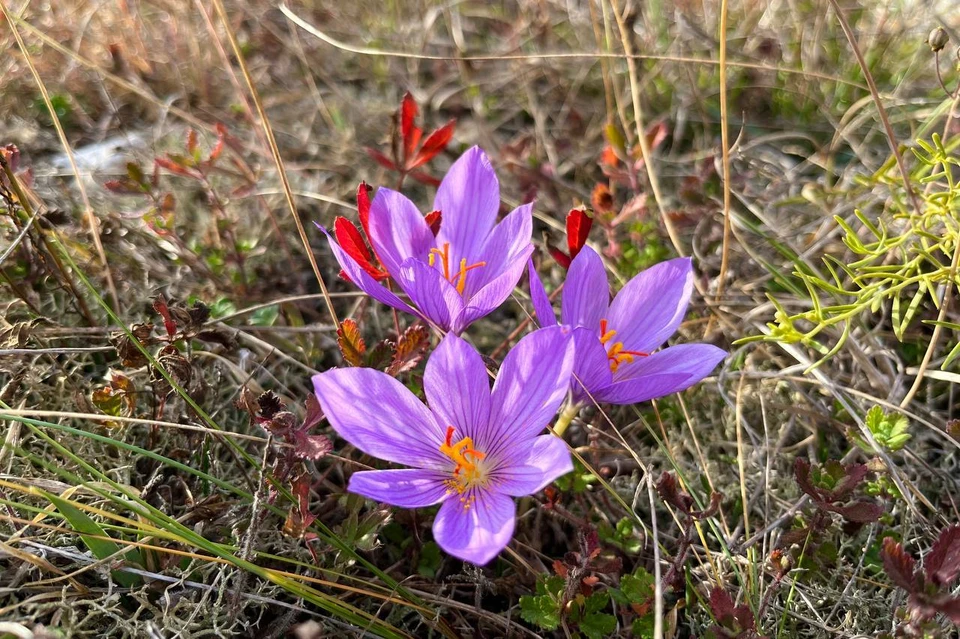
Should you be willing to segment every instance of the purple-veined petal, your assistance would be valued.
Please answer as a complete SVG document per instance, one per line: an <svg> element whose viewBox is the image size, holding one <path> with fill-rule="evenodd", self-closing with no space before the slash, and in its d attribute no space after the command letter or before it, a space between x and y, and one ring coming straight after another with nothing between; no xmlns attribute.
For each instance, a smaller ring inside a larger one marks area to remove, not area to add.
<svg viewBox="0 0 960 639"><path fill-rule="evenodd" d="M381 371L363 368L330 369L312 378L316 395L326 418L339 435L365 453L384 460L420 468L446 469L450 464L449 459L440 452L439 448L444 439L445 432L425 405L397 380Z"/></svg>
<svg viewBox="0 0 960 639"><path fill-rule="evenodd" d="M725 351L709 344L684 344L670 347L629 364L621 364L613 384L595 394L596 400L614 404L631 404L649 400L684 390L697 383L707 376L726 355Z"/></svg>
<svg viewBox="0 0 960 639"><path fill-rule="evenodd" d="M678 258L657 264L643 271L630 280L616 296L611 305L607 316L610 328L617 331L614 340L623 343L627 350L651 352L665 342L678 328L684 317L693 288L693 273L691 260L687 258Z"/></svg>
<svg viewBox="0 0 960 639"><path fill-rule="evenodd" d="M654 374L686 374L699 380L709 375L723 358L727 355L726 351L710 344L692 343L669 346L647 357L637 358L633 362L621 364L614 376L614 383Z"/></svg>
<svg viewBox="0 0 960 639"><path fill-rule="evenodd" d="M512 537L515 525L515 505L512 499L506 495L498 492L474 489L466 491L461 495L454 494L442 503L433 525L434 538L439 546L447 553L465 561L478 565L486 564L496 557L507 545Z"/></svg>
<svg viewBox="0 0 960 639"><path fill-rule="evenodd" d="M541 280L531 258L528 262L528 272L530 293L532 305L536 316L536 322L543 327L557 326L557 320L549 298L544 288Z"/></svg>
<svg viewBox="0 0 960 639"><path fill-rule="evenodd" d="M358 494L372 500L404 508L415 508L431 506L440 502L449 495L450 489L444 484L444 480L449 480L450 476L449 472L417 469L393 469L355 472L350 478L347 490L352 493Z"/></svg>
<svg viewBox="0 0 960 639"><path fill-rule="evenodd" d="M454 325L454 332L459 334L471 323L495 310L507 299L515 288L523 272L525 264L534 250L532 244L528 244L516 261L511 264L495 279L487 284L468 300L462 312L456 319Z"/></svg>
<svg viewBox="0 0 960 639"><path fill-rule="evenodd" d="M532 227L532 203L516 208L494 227L481 250L480 259L485 265L468 274L465 290L465 298L469 299L476 292L495 279L518 260L523 261L522 257L531 245Z"/></svg>
<svg viewBox="0 0 960 639"><path fill-rule="evenodd" d="M456 259L465 258L471 263L478 261L483 244L496 221L500 203L498 180L488 157L480 148L475 146L466 151L451 167L440 184L433 208L442 212L442 221L436 244L441 247L444 242L449 242Z"/></svg>
<svg viewBox="0 0 960 639"><path fill-rule="evenodd" d="M343 270L354 284L369 296L393 308L419 316L418 312L392 292L373 278L351 257L340 247L326 229L317 225L326 235L332 252Z"/></svg>
<svg viewBox="0 0 960 639"><path fill-rule="evenodd" d="M590 328L576 328L573 332L575 348L575 360L571 384L574 401L578 403L592 403L592 398L596 398L597 393L613 383L613 377L607 352L594 330Z"/></svg>
<svg viewBox="0 0 960 639"><path fill-rule="evenodd" d="M527 444L518 448L516 455L504 460L496 472L496 489L514 497L528 495L538 492L557 478L573 470L572 458L566 443L562 438L549 434L536 437L531 445Z"/></svg>
<svg viewBox="0 0 960 639"><path fill-rule="evenodd" d="M371 244L374 248L378 257L388 272L395 277L404 261L412 257L424 261L435 244L435 238L415 204L399 192L382 187L378 191L371 205L369 217L369 231Z"/></svg>
<svg viewBox="0 0 960 639"><path fill-rule="evenodd" d="M464 308L463 299L452 284L446 280L438 269L416 259L412 258L405 261L401 267L396 281L407 294L418 309L420 314L443 330L450 330L454 325L454 320Z"/></svg>
<svg viewBox="0 0 960 639"><path fill-rule="evenodd" d="M469 436L479 450L483 450L490 414L490 387L489 376L481 356L469 343L454 335L448 334L431 354L426 365L423 384L429 406L443 427L451 426L455 427L454 442Z"/></svg>
<svg viewBox="0 0 960 639"><path fill-rule="evenodd" d="M589 246L584 246L580 252L572 261L565 281L561 305L561 316L563 323L575 327L585 327L598 333L601 321L607 313L610 301L609 296L609 287L605 270L600 256Z"/></svg>
<svg viewBox="0 0 960 639"><path fill-rule="evenodd" d="M505 357L492 391L491 430L495 431L495 443L487 452L488 458L498 459L501 452L524 442L540 433L557 411L568 391L574 358L574 345L571 332L564 327L550 327L535 331L522 338Z"/></svg>

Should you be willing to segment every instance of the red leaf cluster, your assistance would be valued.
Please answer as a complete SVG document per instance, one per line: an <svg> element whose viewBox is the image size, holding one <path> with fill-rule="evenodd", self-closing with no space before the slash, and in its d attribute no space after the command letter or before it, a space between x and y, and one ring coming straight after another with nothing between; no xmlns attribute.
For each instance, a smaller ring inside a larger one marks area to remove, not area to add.
<svg viewBox="0 0 960 639"><path fill-rule="evenodd" d="M370 148L365 149L369 156L387 169L399 172L403 176L409 175L422 183L435 186L440 183L437 179L418 169L430 161L445 148L452 138L456 122L453 118L442 126L432 131L424 138L424 131L416 123L419 108L411 94L407 92L404 96L399 109L394 118L394 124L391 140L391 157L376 149Z"/></svg>

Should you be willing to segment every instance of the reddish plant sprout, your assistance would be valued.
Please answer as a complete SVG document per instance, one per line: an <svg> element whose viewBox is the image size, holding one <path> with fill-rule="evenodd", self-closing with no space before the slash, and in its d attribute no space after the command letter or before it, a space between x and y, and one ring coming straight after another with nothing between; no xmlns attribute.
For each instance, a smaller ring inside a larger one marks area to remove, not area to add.
<svg viewBox="0 0 960 639"><path fill-rule="evenodd" d="M565 269L569 269L571 262L579 253L585 245L594 219L582 208L574 208L569 211L566 219L567 253L548 242L547 247L552 257Z"/></svg>
<svg viewBox="0 0 960 639"><path fill-rule="evenodd" d="M415 123L420 110L411 94L407 92L403 97L400 107L394 116L391 137L391 158L377 149L366 147L367 154L378 163L388 169L399 173L401 184L408 175L419 182L432 186L438 186L441 181L420 169L444 149L452 138L456 120L452 119L442 126L434 130L424 138L424 131Z"/></svg>
<svg viewBox="0 0 960 639"><path fill-rule="evenodd" d="M737 605L727 592L722 587L715 587L710 591L709 602L710 610L715 622L708 632L706 636L715 639L761 639L765 637L757 631L755 616L748 605Z"/></svg>
<svg viewBox="0 0 960 639"><path fill-rule="evenodd" d="M673 559L669 570L663 578L664 587L672 589L676 592L682 592L685 586L686 564L693 541L693 535L695 523L714 516L718 513L722 497L718 492L711 493L710 500L706 508L699 510L694 508L696 502L692 495L681 488L674 474L663 472L656 485L658 493L663 501L677 510L680 514L681 534L677 551Z"/></svg>
<svg viewBox="0 0 960 639"><path fill-rule="evenodd" d="M960 625L960 597L951 593L960 574L960 525L954 525L943 530L925 558L922 571L917 569L917 562L913 556L906 552L900 543L889 537L884 539L881 554L884 570L893 583L908 593L905 622L897 630L897 637L914 637L939 636L936 616L942 614L954 624Z"/></svg>
<svg viewBox="0 0 960 639"><path fill-rule="evenodd" d="M619 575L622 570L621 558L604 555L597 531L591 527L584 527L577 531L578 551L567 552L564 557L553 562L553 568L556 574L565 579L564 602L571 601L578 593L588 598L600 580L599 575Z"/></svg>

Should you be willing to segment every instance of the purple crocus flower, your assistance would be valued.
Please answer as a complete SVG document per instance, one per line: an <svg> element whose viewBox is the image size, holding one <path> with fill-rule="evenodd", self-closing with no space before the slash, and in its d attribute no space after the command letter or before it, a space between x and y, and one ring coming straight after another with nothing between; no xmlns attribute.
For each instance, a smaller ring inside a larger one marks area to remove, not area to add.
<svg viewBox="0 0 960 639"><path fill-rule="evenodd" d="M560 437L541 434L567 394L574 356L572 335L566 330L554 326L527 334L506 356L491 392L487 370L479 353L461 338L448 334L432 354L426 366L423 385L429 408L393 377L369 368L334 369L312 377L316 394L329 423L343 438L368 455L411 468L355 472L349 480L348 491L406 509L442 504L433 525L434 538L442 549L454 556L481 566L494 558L511 540L515 523L514 497L533 494L573 468L569 450Z"/></svg>
<svg viewBox="0 0 960 639"><path fill-rule="evenodd" d="M416 206L401 193L381 187L371 205L367 229L372 247L383 266L410 300L410 305L381 284L328 235L334 255L349 279L369 295L383 303L431 322L442 330L459 334L472 322L486 315L503 303L515 287L532 252L532 203L518 207L497 224L500 203L499 184L488 157L479 147L472 147L453 164L439 186L434 205L441 214L440 229L436 236Z"/></svg>
<svg viewBox="0 0 960 639"><path fill-rule="evenodd" d="M725 356L726 352L710 344L680 344L655 352L677 329L684 318L693 287L693 273L690 258L680 258L662 262L641 272L629 281L611 302L606 274L601 259L593 249L586 245L570 264L562 295L561 321L573 329L576 355L572 385L572 398L575 405L594 401L615 404L633 404L684 390L706 377ZM550 302L531 262L529 267L531 296L538 320L543 327L558 324Z"/></svg>

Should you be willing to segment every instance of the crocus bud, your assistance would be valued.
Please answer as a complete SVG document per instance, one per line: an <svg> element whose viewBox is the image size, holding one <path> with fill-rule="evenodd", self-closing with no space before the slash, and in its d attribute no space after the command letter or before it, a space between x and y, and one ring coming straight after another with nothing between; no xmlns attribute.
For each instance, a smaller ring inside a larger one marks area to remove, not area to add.
<svg viewBox="0 0 960 639"><path fill-rule="evenodd" d="M939 52L949 43L949 36L943 28L938 26L931 31L927 39L928 44L934 52Z"/></svg>

